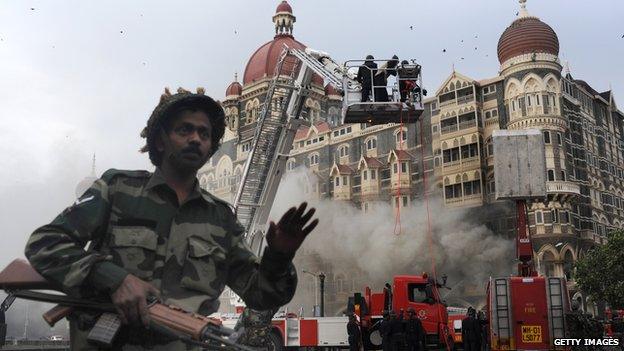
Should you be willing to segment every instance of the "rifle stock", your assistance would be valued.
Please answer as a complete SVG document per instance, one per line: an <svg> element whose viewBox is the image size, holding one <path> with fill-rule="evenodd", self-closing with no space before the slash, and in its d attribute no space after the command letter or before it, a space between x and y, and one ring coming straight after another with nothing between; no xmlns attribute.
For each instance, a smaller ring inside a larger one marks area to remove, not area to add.
<svg viewBox="0 0 624 351"><path fill-rule="evenodd" d="M57 287L42 276L24 259L15 259L4 269L0 273L0 287L4 290L21 290L25 289L32 290L57 290Z"/></svg>
<svg viewBox="0 0 624 351"><path fill-rule="evenodd" d="M59 321L69 315L74 309L74 308L70 306L56 305L56 306L44 313L42 316L49 326L52 327Z"/></svg>

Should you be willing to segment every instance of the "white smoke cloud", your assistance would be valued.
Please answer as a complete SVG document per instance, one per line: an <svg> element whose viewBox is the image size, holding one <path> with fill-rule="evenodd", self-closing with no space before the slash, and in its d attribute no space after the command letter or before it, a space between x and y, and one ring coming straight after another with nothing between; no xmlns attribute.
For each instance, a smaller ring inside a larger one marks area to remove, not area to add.
<svg viewBox="0 0 624 351"><path fill-rule="evenodd" d="M482 223L475 223L470 211L465 209L451 210L444 207L439 197L429 199L429 222L427 216L427 203L423 201L412 202L410 207L401 209L399 218L388 202L378 202L366 213L354 207L352 203L329 200L307 200L316 210L315 217L320 219L318 227L310 234L296 260L297 269L314 270L306 265L314 265L318 261L336 271L345 272L347 276L362 276L366 285L379 289L395 275L432 273L434 265L439 280L444 273L449 276L449 287L461 282L484 287L488 277L510 275L514 257L513 240L497 236ZM277 220L288 208L306 200L305 188L311 189L311 184L317 181L316 176L302 167L285 176L281 183L271 215L272 220ZM306 294L300 283L295 301L301 301L298 295ZM447 295L462 299L460 289ZM362 291L364 287L355 286L355 291ZM430 221L430 233L427 227Z"/></svg>

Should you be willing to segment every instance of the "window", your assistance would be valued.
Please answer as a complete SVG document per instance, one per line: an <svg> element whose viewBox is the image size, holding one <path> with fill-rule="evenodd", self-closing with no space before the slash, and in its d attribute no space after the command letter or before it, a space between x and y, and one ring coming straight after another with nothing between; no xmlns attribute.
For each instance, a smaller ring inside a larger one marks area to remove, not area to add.
<svg viewBox="0 0 624 351"><path fill-rule="evenodd" d="M527 98L527 106L532 106L532 95L528 95Z"/></svg>
<svg viewBox="0 0 624 351"><path fill-rule="evenodd" d="M343 185L348 185L348 183L347 176L344 176L342 177Z"/></svg>
<svg viewBox="0 0 624 351"><path fill-rule="evenodd" d="M491 94L495 92L496 92L496 86L494 85L490 85L483 88L483 94L486 95Z"/></svg>
<svg viewBox="0 0 624 351"><path fill-rule="evenodd" d="M377 146L376 140L375 138L371 138L366 141L366 144L367 150L371 150L376 148Z"/></svg>
<svg viewBox="0 0 624 351"><path fill-rule="evenodd" d="M554 171L555 170L549 170L547 171L548 177L548 181L553 181L555 180Z"/></svg>
<svg viewBox="0 0 624 351"><path fill-rule="evenodd" d="M290 170L294 170L296 166L296 161L294 160L289 160L288 163L287 169Z"/></svg>
<svg viewBox="0 0 624 351"><path fill-rule="evenodd" d="M300 141L302 142L299 142L299 147L304 147L305 144L304 141Z"/></svg>
<svg viewBox="0 0 624 351"><path fill-rule="evenodd" d="M337 176L335 180L335 184L337 187L340 186L340 176Z"/></svg>
<svg viewBox="0 0 624 351"><path fill-rule="evenodd" d="M465 182L463 183L464 195L466 195L466 196L479 194L481 193L480 186L480 180L477 180L469 182Z"/></svg>
<svg viewBox="0 0 624 351"><path fill-rule="evenodd" d="M408 204L408 200L407 196L402 196L403 206L404 207L406 207Z"/></svg>
<svg viewBox="0 0 624 351"><path fill-rule="evenodd" d="M407 139L407 134L405 130L401 131L400 131L395 134L395 139L397 143L400 143L402 141L406 141Z"/></svg>
<svg viewBox="0 0 624 351"><path fill-rule="evenodd" d="M401 162L401 172L403 173L407 173L407 163L405 162Z"/></svg>
<svg viewBox="0 0 624 351"><path fill-rule="evenodd" d="M445 186L445 198L447 199L458 198L462 197L462 191L461 182L457 184L449 185Z"/></svg>
<svg viewBox="0 0 624 351"><path fill-rule="evenodd" d="M566 175L565 171L562 170L561 173L561 179L562 181L566 181Z"/></svg>
<svg viewBox="0 0 624 351"><path fill-rule="evenodd" d="M394 174L398 173L398 167L397 163L393 163L393 173L396 173Z"/></svg>
<svg viewBox="0 0 624 351"><path fill-rule="evenodd" d="M559 222L558 213L559 215L558 210L553 209L552 211L551 209L551 215L552 223L557 223Z"/></svg>
<svg viewBox="0 0 624 351"><path fill-rule="evenodd" d="M348 156L349 151L349 147L345 145L339 148L339 156L342 157Z"/></svg>
<svg viewBox="0 0 624 351"><path fill-rule="evenodd" d="M543 215L542 211L536 211L535 214L535 220L536 224L543 224Z"/></svg>
<svg viewBox="0 0 624 351"><path fill-rule="evenodd" d="M515 112L516 110L516 101L514 100L512 100L512 112Z"/></svg>
<svg viewBox="0 0 624 351"><path fill-rule="evenodd" d="M562 224L566 224L569 223L569 215L568 211L563 211L563 210L559 212L560 216L560 221Z"/></svg>
<svg viewBox="0 0 624 351"><path fill-rule="evenodd" d="M367 171L365 170L364 169L363 173L362 177L363 175L363 180L367 180Z"/></svg>
<svg viewBox="0 0 624 351"><path fill-rule="evenodd" d="M350 127L347 127L346 131L347 133L351 133L352 129L352 127L348 126Z"/></svg>
<svg viewBox="0 0 624 351"><path fill-rule="evenodd" d="M550 144L551 140L550 142L550 132L548 131L544 131L543 133L544 137L544 141L546 144Z"/></svg>
<svg viewBox="0 0 624 351"><path fill-rule="evenodd" d="M538 93L536 96L536 105L540 106L538 105L540 105L540 96Z"/></svg>
<svg viewBox="0 0 624 351"><path fill-rule="evenodd" d="M371 177L370 175L371 180L375 180L376 178L376 170L370 170L370 173Z"/></svg>
<svg viewBox="0 0 624 351"><path fill-rule="evenodd" d="M558 145L562 145L562 140L561 133L557 133L557 141Z"/></svg>
<svg viewBox="0 0 624 351"><path fill-rule="evenodd" d="M433 125L432 128L432 134L436 134L438 131L438 127L437 125Z"/></svg>
<svg viewBox="0 0 624 351"><path fill-rule="evenodd" d="M317 165L319 162L319 156L318 154L314 154L309 156L309 163L312 167L312 165Z"/></svg>
<svg viewBox="0 0 624 351"><path fill-rule="evenodd" d="M494 110L491 110L492 117L497 117L498 115L498 110L496 109L492 109Z"/></svg>
<svg viewBox="0 0 624 351"><path fill-rule="evenodd" d="M490 111L486 111L485 114L485 119L487 119L491 118L491 113Z"/></svg>

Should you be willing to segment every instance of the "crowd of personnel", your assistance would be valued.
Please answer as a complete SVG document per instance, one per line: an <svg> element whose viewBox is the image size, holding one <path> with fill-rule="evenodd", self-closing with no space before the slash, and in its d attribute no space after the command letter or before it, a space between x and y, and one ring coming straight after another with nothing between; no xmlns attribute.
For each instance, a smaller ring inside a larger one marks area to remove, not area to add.
<svg viewBox="0 0 624 351"><path fill-rule="evenodd" d="M416 65L418 73L412 72L407 77L402 69L410 64L407 60L400 61L396 54L379 68L372 55L368 55L364 63L359 67L356 80L362 85L362 89L361 102L368 102L372 91L373 95L373 102L387 102L392 100L387 90L388 78L394 77L398 80L400 97L400 102L408 102L408 97L411 92L420 93L421 90L416 81L416 77L420 71L420 66ZM426 95L426 90L422 90L423 95Z"/></svg>
<svg viewBox="0 0 624 351"><path fill-rule="evenodd" d="M398 314L394 311L383 310L383 319L379 320L373 327L372 330L377 330L382 338L382 347L383 351L396 351L400 350L417 351L421 351L426 349L426 334L421 321L416 315L415 310L409 307L406 314L402 308ZM349 322L347 326L348 338L351 351L363 350L362 335L358 322L353 314L349 318Z"/></svg>

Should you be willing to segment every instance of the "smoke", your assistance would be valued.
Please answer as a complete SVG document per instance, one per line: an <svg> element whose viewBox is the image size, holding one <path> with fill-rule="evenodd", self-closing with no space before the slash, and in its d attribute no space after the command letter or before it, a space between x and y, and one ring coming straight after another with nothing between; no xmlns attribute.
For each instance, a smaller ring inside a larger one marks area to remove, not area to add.
<svg viewBox="0 0 624 351"><path fill-rule="evenodd" d="M52 304L16 299L6 313L7 333L7 338L19 339L25 337L30 340L37 340L48 337L52 335L62 335L65 340L69 337L68 323L66 319L59 321L54 327L50 327L42 318L42 314L55 306ZM0 295L0 299L4 300L6 295L3 291Z"/></svg>
<svg viewBox="0 0 624 351"><path fill-rule="evenodd" d="M331 272L328 277L340 275L351 281L347 289L361 292L366 284L378 291L397 274L418 275L424 272L432 274L434 270L439 281L444 273L448 276L448 285L457 287L447 296L463 302L461 285L484 287L488 277L510 275L513 259L513 241L496 235L475 217L473 211L463 209L453 210L445 208L439 196L429 199L428 204L424 201L412 202L409 207L402 208L398 216L388 201L373 203L366 213L346 201L322 200L307 200L310 205L316 208L315 216L321 222L305 241L295 261L300 277L300 284L294 302L308 306L315 298L302 282L315 279L301 274L302 270ZM316 175L301 168L288 174L281 183L271 215L272 220L277 220L288 208L306 200L306 194L317 181ZM327 294L331 294L332 281L327 281ZM429 219L427 213L427 204L429 208Z"/></svg>

